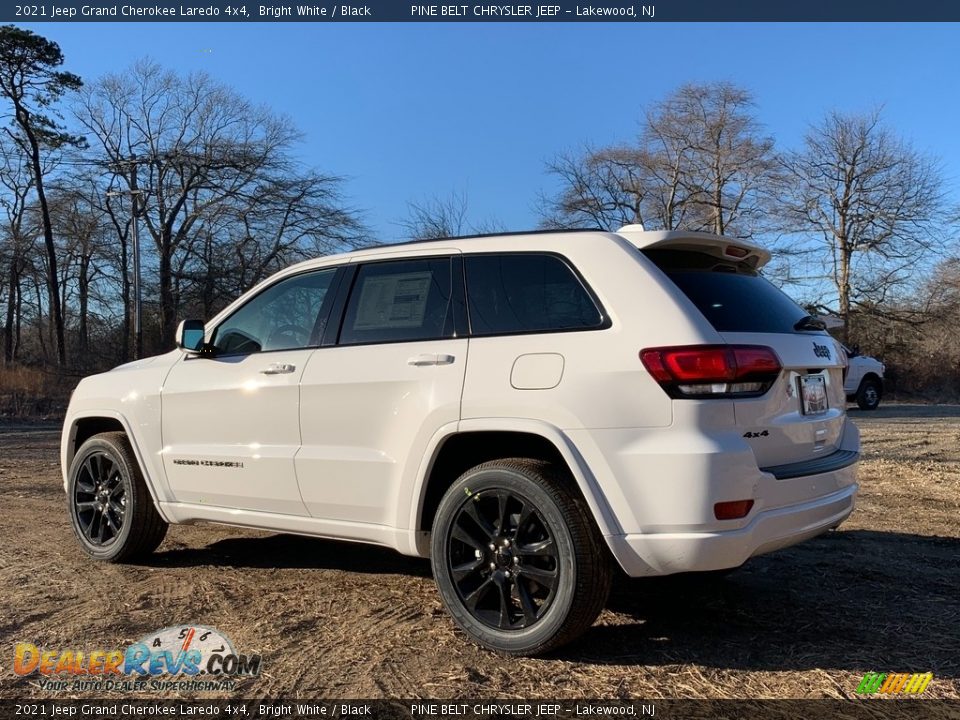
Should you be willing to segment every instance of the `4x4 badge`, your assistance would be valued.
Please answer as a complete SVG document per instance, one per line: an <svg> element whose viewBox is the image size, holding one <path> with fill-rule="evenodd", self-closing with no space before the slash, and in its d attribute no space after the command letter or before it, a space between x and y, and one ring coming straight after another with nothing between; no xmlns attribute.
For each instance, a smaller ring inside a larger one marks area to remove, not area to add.
<svg viewBox="0 0 960 720"><path fill-rule="evenodd" d="M814 350L814 354L818 357L827 359L831 359L831 353L829 347L825 345L820 345L814 342L813 344Z"/></svg>

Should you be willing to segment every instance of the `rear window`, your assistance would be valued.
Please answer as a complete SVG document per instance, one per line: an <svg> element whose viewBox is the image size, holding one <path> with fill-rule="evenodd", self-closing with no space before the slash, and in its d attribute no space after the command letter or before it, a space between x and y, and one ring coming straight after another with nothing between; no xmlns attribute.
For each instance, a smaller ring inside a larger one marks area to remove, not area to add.
<svg viewBox="0 0 960 720"><path fill-rule="evenodd" d="M654 249L643 251L694 304L718 332L795 333L794 325L808 314L785 294L745 263L730 262L699 252Z"/></svg>

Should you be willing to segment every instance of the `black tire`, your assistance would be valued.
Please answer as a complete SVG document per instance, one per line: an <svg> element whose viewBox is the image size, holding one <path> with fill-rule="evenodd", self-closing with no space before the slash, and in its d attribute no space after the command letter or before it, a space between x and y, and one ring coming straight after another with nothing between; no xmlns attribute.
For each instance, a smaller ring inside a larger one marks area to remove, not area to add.
<svg viewBox="0 0 960 720"><path fill-rule="evenodd" d="M604 607L611 587L612 567L604 542L585 504L568 477L546 462L524 459L505 459L484 463L469 470L452 485L441 500L432 531L431 563L441 598L457 625L477 644L504 655L540 655L568 643L588 629Z"/></svg>
<svg viewBox="0 0 960 720"><path fill-rule="evenodd" d="M67 504L72 526L82 549L93 558L108 562L125 562L147 555L157 548L164 538L168 525L156 510L126 435L120 432L109 432L90 437L76 453L70 468L67 487Z"/></svg>
<svg viewBox="0 0 960 720"><path fill-rule="evenodd" d="M866 411L874 410L879 406L882 394L882 389L879 381L874 378L865 378L860 384L856 396L856 401L859 408Z"/></svg>

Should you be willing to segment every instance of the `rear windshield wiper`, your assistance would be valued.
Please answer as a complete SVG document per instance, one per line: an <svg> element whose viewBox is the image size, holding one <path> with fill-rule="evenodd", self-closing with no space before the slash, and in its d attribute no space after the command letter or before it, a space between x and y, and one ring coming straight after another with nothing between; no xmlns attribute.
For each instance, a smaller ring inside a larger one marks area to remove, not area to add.
<svg viewBox="0 0 960 720"><path fill-rule="evenodd" d="M794 324L793 328L797 331L812 330L816 330L821 331L826 329L826 323L820 319L810 315L806 315Z"/></svg>

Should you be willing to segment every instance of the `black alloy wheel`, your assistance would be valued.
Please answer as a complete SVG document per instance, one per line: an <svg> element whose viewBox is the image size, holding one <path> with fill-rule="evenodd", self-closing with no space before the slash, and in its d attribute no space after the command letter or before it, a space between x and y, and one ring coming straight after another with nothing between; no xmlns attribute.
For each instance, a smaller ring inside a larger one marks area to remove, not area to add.
<svg viewBox="0 0 960 720"><path fill-rule="evenodd" d="M127 484L117 463L105 452L93 452L86 457L79 469L74 483L73 506L79 527L88 542L101 548L115 542L123 527L126 514Z"/></svg>
<svg viewBox="0 0 960 720"><path fill-rule="evenodd" d="M499 488L483 491L465 498L454 520L448 550L449 568L460 599L473 617L489 627L504 630L525 628L537 622L549 608L556 594L561 577L557 545L549 524L530 499L506 489Z"/></svg>
<svg viewBox="0 0 960 720"><path fill-rule="evenodd" d="M76 452L68 473L66 495L71 524L82 549L93 558L110 562L123 562L147 555L158 547L165 536L168 526L157 510L143 477L139 464L126 435L121 432L105 432L87 439Z"/></svg>
<svg viewBox="0 0 960 720"><path fill-rule="evenodd" d="M441 599L456 624L476 644L506 655L540 655L571 641L587 630L603 609L610 588L612 573L611 559L598 528L575 481L564 468L539 459L507 458L488 461L465 472L448 488L438 506L431 533L431 562Z"/></svg>

